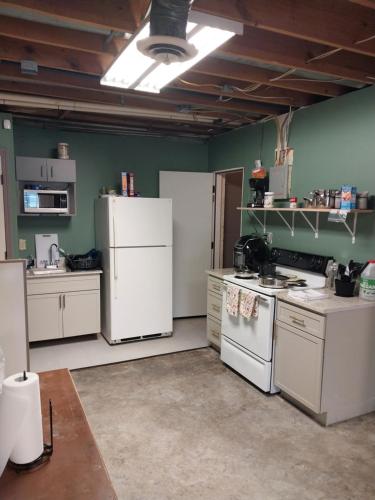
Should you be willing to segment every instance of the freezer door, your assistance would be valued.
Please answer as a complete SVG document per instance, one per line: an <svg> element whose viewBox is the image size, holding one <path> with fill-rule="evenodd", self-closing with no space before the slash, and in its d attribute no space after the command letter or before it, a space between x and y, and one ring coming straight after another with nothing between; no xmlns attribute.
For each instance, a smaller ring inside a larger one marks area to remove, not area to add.
<svg viewBox="0 0 375 500"><path fill-rule="evenodd" d="M172 247L158 247L156 248L123 248L110 250L110 261L111 329L110 336L111 340L129 339L129 338L160 333L172 332Z"/></svg>
<svg viewBox="0 0 375 500"><path fill-rule="evenodd" d="M258 317L247 320L239 314L237 317L231 316L226 310L226 289L229 283L225 282L224 286L222 308L222 325L221 330L222 334L265 361L270 361L272 358L273 334L273 324L274 318L275 298L259 294ZM245 293L247 289L243 289Z"/></svg>
<svg viewBox="0 0 375 500"><path fill-rule="evenodd" d="M110 247L118 247L168 246L172 245L172 199L112 197L109 201L109 230Z"/></svg>

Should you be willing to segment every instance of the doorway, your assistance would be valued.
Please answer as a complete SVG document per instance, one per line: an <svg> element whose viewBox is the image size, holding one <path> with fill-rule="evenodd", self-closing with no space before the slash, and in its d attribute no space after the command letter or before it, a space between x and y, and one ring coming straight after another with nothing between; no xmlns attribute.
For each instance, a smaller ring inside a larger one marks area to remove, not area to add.
<svg viewBox="0 0 375 500"><path fill-rule="evenodd" d="M9 254L10 248L10 230L8 205L8 196L9 188L8 177L8 173L6 161L6 150L0 149L0 261L5 260Z"/></svg>
<svg viewBox="0 0 375 500"><path fill-rule="evenodd" d="M214 248L214 268L231 268L233 265L233 248L241 233L242 212L236 209L242 205L242 199L244 168L221 171L215 172L215 190L216 194L215 201L215 225Z"/></svg>

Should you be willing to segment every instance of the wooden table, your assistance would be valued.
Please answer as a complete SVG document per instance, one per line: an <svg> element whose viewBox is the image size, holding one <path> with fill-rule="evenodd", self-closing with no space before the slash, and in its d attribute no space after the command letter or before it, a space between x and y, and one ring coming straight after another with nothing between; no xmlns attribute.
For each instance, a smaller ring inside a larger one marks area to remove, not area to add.
<svg viewBox="0 0 375 500"><path fill-rule="evenodd" d="M67 369L44 372L40 374L40 381L44 435L45 442L49 443L49 431L48 400L52 399L54 422L54 452L49 462L37 470L25 473L17 473L7 466L0 480L0 499L8 500L115 500L117 497L110 480L104 463L90 429L77 392L70 374Z"/></svg>

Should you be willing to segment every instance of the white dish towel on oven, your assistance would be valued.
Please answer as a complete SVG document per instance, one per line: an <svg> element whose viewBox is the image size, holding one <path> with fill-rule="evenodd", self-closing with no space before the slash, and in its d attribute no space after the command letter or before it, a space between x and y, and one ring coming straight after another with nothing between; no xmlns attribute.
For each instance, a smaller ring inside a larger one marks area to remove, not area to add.
<svg viewBox="0 0 375 500"><path fill-rule="evenodd" d="M236 317L238 316L239 304L239 295L240 295L238 287L233 285L228 285L227 287L226 298L226 311L227 311L229 315Z"/></svg>
<svg viewBox="0 0 375 500"><path fill-rule="evenodd" d="M241 315L248 320L252 318L258 318L258 303L259 299L257 294L253 292L249 291L245 291L241 290L240 305L239 311Z"/></svg>

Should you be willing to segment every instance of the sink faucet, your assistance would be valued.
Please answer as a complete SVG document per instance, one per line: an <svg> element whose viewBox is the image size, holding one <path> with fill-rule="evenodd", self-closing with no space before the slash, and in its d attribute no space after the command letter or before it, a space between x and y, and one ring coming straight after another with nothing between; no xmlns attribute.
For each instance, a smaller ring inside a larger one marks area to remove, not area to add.
<svg viewBox="0 0 375 500"><path fill-rule="evenodd" d="M51 244L49 249L50 259L50 265L56 265L57 267L58 259L56 259L56 253L58 250L58 246L56 243L52 243L54 244Z"/></svg>

